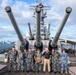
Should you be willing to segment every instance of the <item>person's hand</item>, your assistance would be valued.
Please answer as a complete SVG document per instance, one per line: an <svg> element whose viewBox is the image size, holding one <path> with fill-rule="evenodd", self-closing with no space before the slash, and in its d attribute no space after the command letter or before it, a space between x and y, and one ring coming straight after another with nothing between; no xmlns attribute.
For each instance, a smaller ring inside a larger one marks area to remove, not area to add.
<svg viewBox="0 0 76 75"><path fill-rule="evenodd" d="M68 60L67 62L68 64L72 63L72 62Z"/></svg>

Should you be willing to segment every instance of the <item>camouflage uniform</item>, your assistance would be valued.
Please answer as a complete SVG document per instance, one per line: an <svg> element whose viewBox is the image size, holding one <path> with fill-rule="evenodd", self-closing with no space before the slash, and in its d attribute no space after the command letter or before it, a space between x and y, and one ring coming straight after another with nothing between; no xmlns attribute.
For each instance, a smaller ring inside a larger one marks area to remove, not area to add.
<svg viewBox="0 0 76 75"><path fill-rule="evenodd" d="M23 54L20 50L20 52L18 52L17 62L18 62L17 66L17 70L20 71L20 70L23 71L24 70L23 63Z"/></svg>
<svg viewBox="0 0 76 75"><path fill-rule="evenodd" d="M32 71L33 69L33 53L31 52L27 52L27 71Z"/></svg>
<svg viewBox="0 0 76 75"><path fill-rule="evenodd" d="M33 51L32 54L32 70L34 73L35 69L35 61L34 57L35 55L35 51Z"/></svg>
<svg viewBox="0 0 76 75"><path fill-rule="evenodd" d="M67 71L68 69L68 64L67 63L68 59L66 58L68 58L68 54L66 53L61 53L61 71Z"/></svg>
<svg viewBox="0 0 76 75"><path fill-rule="evenodd" d="M16 64L17 66L17 61L16 63L17 58L17 54L18 54L17 50L12 51L14 50L10 50L8 53L8 71L14 70L15 72L17 68Z"/></svg>
<svg viewBox="0 0 76 75"><path fill-rule="evenodd" d="M60 54L57 52L56 52L52 54L52 68L53 72L59 72L60 70L60 59L59 61Z"/></svg>
<svg viewBox="0 0 76 75"><path fill-rule="evenodd" d="M24 52L23 55L23 59L24 71L27 71L27 52Z"/></svg>
<svg viewBox="0 0 76 75"><path fill-rule="evenodd" d="M41 67L41 72L43 72L43 68L44 62L44 57L42 55Z"/></svg>
<svg viewBox="0 0 76 75"><path fill-rule="evenodd" d="M36 52L35 55L35 62L36 72L41 71L41 65L42 67L41 60L42 60L41 57L43 55L39 52L40 53Z"/></svg>

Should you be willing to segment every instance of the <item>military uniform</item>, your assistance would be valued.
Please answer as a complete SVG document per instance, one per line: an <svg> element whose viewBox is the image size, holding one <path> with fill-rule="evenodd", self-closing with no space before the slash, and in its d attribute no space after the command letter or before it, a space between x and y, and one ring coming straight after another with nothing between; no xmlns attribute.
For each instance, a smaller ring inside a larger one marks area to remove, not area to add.
<svg viewBox="0 0 76 75"><path fill-rule="evenodd" d="M16 63L17 58L17 54L18 54L17 50L12 51L14 50L10 50L8 53L8 71L14 70L15 72L17 68L16 64L17 66L17 61Z"/></svg>
<svg viewBox="0 0 76 75"><path fill-rule="evenodd" d="M24 52L23 55L23 59L24 71L27 71L27 52Z"/></svg>
<svg viewBox="0 0 76 75"><path fill-rule="evenodd" d="M27 71L32 71L33 69L33 53L31 52L27 52Z"/></svg>
<svg viewBox="0 0 76 75"><path fill-rule="evenodd" d="M60 59L59 61L60 54L57 52L56 52L52 54L52 68L53 72L59 72L60 70Z"/></svg>
<svg viewBox="0 0 76 75"><path fill-rule="evenodd" d="M44 57L42 55L41 60L42 58L41 65L41 72L43 72L43 68L44 62Z"/></svg>
<svg viewBox="0 0 76 75"><path fill-rule="evenodd" d="M41 65L42 57L41 59L42 54L39 52L40 53L36 52L35 55L35 62L36 72L40 71L39 72L41 71L41 69L42 63Z"/></svg>
<svg viewBox="0 0 76 75"><path fill-rule="evenodd" d="M24 70L23 63L23 54L20 50L20 52L18 52L17 62L18 62L17 66L17 70L20 71L20 70L23 71Z"/></svg>
<svg viewBox="0 0 76 75"><path fill-rule="evenodd" d="M32 70L34 73L35 69L35 61L34 57L35 55L35 51L32 51Z"/></svg>
<svg viewBox="0 0 76 75"><path fill-rule="evenodd" d="M68 54L66 53L61 53L61 71L64 72L62 71L67 71L68 67L67 60L68 62L67 56L68 58Z"/></svg>

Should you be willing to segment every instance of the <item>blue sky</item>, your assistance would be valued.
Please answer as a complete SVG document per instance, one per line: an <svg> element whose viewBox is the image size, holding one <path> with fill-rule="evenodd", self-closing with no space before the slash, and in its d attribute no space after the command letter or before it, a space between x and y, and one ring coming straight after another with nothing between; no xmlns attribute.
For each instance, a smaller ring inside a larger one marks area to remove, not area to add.
<svg viewBox="0 0 76 75"><path fill-rule="evenodd" d="M35 20L36 19L32 18L33 12L34 11L30 10L30 6L32 5L36 5L40 0L0 0L0 41L4 40L7 41L14 41L18 40L17 36L13 27L10 21L6 12L5 11L5 7L7 6L11 6L13 13L18 25L23 36L24 38L29 30L28 29L28 23L29 21L32 27L32 29L35 23ZM67 39L74 41L76 41L76 27L75 29L76 25L76 16L75 18L76 14L76 0L42 0L44 4L50 6L50 10L47 10L47 18L45 20L45 24L51 23L49 24L51 24L50 33L51 31L51 36L55 36L56 32L59 27L64 16L66 7L71 7L73 9L71 14L70 15L70 16L64 28L60 37L61 38L68 40Z"/></svg>

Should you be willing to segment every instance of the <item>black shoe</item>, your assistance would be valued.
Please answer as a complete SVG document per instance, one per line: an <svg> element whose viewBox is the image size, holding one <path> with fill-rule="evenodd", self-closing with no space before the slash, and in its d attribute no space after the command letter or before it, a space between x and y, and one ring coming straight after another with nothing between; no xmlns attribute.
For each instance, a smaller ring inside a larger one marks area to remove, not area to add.
<svg viewBox="0 0 76 75"><path fill-rule="evenodd" d="M8 73L12 72L10 71L9 69Z"/></svg>
<svg viewBox="0 0 76 75"><path fill-rule="evenodd" d="M26 72L29 73L29 71Z"/></svg>
<svg viewBox="0 0 76 75"><path fill-rule="evenodd" d="M45 73L45 72L46 71L42 72Z"/></svg>
<svg viewBox="0 0 76 75"><path fill-rule="evenodd" d="M49 72L53 72L53 70L52 70Z"/></svg>
<svg viewBox="0 0 76 75"><path fill-rule="evenodd" d="M54 72L55 75L57 72Z"/></svg>
<svg viewBox="0 0 76 75"><path fill-rule="evenodd" d="M28 72L32 72L32 70L31 70Z"/></svg>

